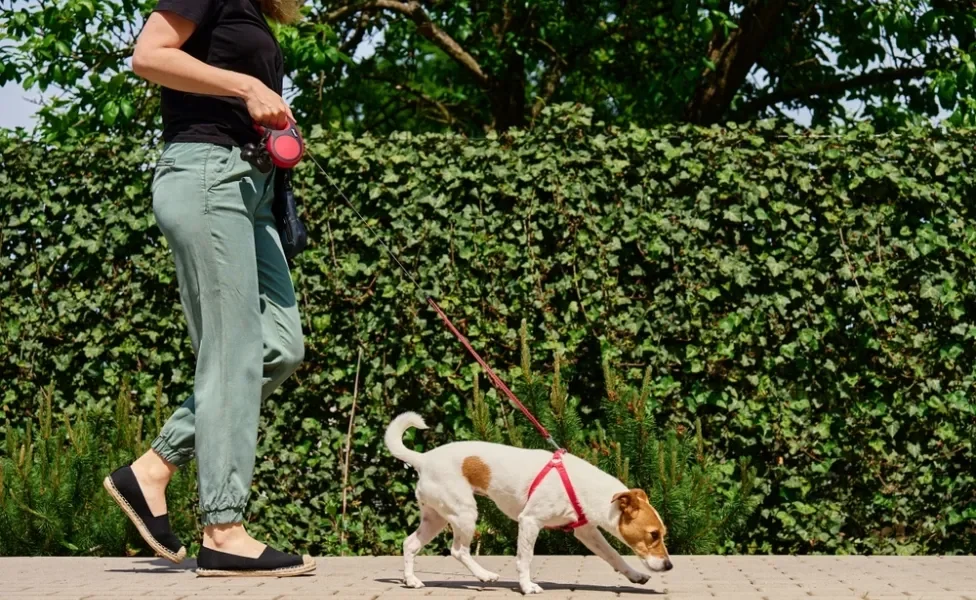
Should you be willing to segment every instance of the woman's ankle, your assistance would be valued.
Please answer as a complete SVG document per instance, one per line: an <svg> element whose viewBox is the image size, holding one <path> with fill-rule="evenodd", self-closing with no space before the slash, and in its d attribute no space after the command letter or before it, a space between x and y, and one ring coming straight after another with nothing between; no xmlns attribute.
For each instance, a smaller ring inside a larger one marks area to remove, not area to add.
<svg viewBox="0 0 976 600"><path fill-rule="evenodd" d="M250 537L241 522L231 524L209 525L204 528L203 546L209 549L255 558L261 554L266 545Z"/></svg>
<svg viewBox="0 0 976 600"><path fill-rule="evenodd" d="M203 540L204 544L212 548L218 548L232 544L237 541L250 537L244 528L243 523L230 523L226 524L209 525L204 528L204 533Z"/></svg>
<svg viewBox="0 0 976 600"><path fill-rule="evenodd" d="M177 471L177 466L167 461L158 454L154 450L150 449L132 463L131 467L137 478L141 484L149 484L166 487L173 475Z"/></svg>

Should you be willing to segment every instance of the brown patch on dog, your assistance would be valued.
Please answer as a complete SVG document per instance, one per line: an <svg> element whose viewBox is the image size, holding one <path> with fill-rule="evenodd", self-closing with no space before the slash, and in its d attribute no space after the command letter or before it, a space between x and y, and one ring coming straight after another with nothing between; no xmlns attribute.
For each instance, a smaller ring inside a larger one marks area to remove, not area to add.
<svg viewBox="0 0 976 600"><path fill-rule="evenodd" d="M664 542L667 531L657 512L649 503L648 498L644 491L636 488L614 495L612 502L617 503L621 511L621 515L618 528L623 539L639 556L644 557L652 556L664 560L668 555Z"/></svg>
<svg viewBox="0 0 976 600"><path fill-rule="evenodd" d="M476 456L470 456L465 458L462 464L462 474L472 487L479 490L487 490L491 480L491 469L483 460Z"/></svg>

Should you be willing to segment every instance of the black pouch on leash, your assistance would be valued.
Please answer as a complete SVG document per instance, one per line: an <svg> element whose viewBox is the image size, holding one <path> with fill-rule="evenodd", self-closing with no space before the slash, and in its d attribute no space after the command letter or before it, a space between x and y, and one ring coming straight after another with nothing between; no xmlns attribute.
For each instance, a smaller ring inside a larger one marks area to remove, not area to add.
<svg viewBox="0 0 976 600"><path fill-rule="evenodd" d="M278 231L286 258L290 261L307 247L307 230L298 215L296 201L292 191L290 170L278 168L275 173L274 194L272 209Z"/></svg>

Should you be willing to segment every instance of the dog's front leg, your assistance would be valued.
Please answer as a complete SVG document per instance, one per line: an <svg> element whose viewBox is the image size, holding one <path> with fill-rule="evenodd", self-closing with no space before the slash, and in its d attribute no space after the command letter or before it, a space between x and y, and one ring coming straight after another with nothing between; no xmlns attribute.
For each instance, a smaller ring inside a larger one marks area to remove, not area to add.
<svg viewBox="0 0 976 600"><path fill-rule="evenodd" d="M543 592L542 588L531 580L530 568L534 553L534 546L541 528L540 522L536 517L523 514L518 518L518 543L516 563L520 587L524 594L535 594Z"/></svg>
<svg viewBox="0 0 976 600"><path fill-rule="evenodd" d="M574 532L575 537L596 555L610 564L613 569L627 577L632 583L643 584L649 580L650 576L631 567L624 559L606 540L598 528L593 525L577 528Z"/></svg>

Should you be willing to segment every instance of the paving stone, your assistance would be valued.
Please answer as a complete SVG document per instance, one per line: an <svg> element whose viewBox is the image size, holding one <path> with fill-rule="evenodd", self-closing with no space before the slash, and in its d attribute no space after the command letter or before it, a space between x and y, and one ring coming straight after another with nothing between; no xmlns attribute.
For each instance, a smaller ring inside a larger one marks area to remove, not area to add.
<svg viewBox="0 0 976 600"><path fill-rule="evenodd" d="M896 595L882 595L870 594L866 596L857 596L856 598L863 600L964 600L964 596L957 595L949 596L933 596L926 594Z"/></svg>
<svg viewBox="0 0 976 600"><path fill-rule="evenodd" d="M337 600L415 600L437 598L484 600L521 598L513 557L481 556L475 560L500 575L498 583L481 583L451 557L424 556L417 559L416 572L428 586L418 590L405 588L402 579L402 556L383 557L333 557L317 559L318 569L314 575L279 579L249 578L200 578L194 574L195 563L191 559L177 566L158 559L92 558L0 558L0 598L14 600L54 599L62 600L120 600L125 598L162 600L219 599L254 600L322 599ZM533 578L545 590L539 600L581 600L613 598L667 600L849 600L976 600L976 557L673 556L675 569L667 573L653 573L647 585L633 585L601 560L591 556L537 556L533 562ZM643 572L643 566L634 557L626 557L629 564Z"/></svg>
<svg viewBox="0 0 976 600"><path fill-rule="evenodd" d="M780 600L782 596L771 595L767 593L755 591L751 592L716 592L714 598L724 600Z"/></svg>

